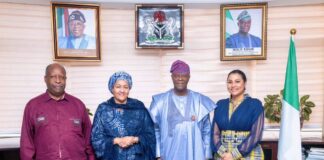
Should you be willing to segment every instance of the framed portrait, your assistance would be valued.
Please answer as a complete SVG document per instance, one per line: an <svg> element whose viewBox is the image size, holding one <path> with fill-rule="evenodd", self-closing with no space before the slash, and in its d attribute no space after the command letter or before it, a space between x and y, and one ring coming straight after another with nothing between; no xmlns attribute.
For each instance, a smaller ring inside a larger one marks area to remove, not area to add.
<svg viewBox="0 0 324 160"><path fill-rule="evenodd" d="M52 18L53 30L54 52L54 60L65 60L88 61L101 61L100 48L100 41L99 6L97 5L80 4L58 3L52 3Z"/></svg>
<svg viewBox="0 0 324 160"><path fill-rule="evenodd" d="M160 4L149 5L137 4L136 6L135 13L136 17L135 24L136 35L135 36L136 40L135 41L136 43L135 48L168 48L181 49L183 48L184 40L183 30L184 30L183 24L184 20L183 11L183 5L168 5L164 4L158 5Z"/></svg>
<svg viewBox="0 0 324 160"><path fill-rule="evenodd" d="M221 47L220 56L220 60L224 61L241 60L266 60L267 26L267 3L256 3L254 4L235 4L221 5L221 34L220 49Z"/></svg>

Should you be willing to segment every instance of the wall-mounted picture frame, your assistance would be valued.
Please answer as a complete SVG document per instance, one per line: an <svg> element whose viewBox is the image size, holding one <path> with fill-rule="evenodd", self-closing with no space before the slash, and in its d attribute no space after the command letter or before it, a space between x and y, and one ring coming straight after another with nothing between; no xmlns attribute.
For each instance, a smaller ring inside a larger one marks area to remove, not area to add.
<svg viewBox="0 0 324 160"><path fill-rule="evenodd" d="M255 3L253 4L229 4L221 5L221 31L220 35L221 39L220 44L221 51L220 52L220 61L251 60L266 60L267 42L267 10L268 8L267 3Z"/></svg>
<svg viewBox="0 0 324 160"><path fill-rule="evenodd" d="M180 5L174 4L169 5L167 4L136 4L135 7L135 16L136 14L135 27L136 32L135 39L135 48L162 48L179 49L183 49L184 41L184 20L183 5L179 4Z"/></svg>
<svg viewBox="0 0 324 160"><path fill-rule="evenodd" d="M52 15L54 51L54 60L61 61L59 60L82 61L101 61L100 46L100 24L99 20L100 10L99 5L91 4L81 4L59 3L52 3Z"/></svg>

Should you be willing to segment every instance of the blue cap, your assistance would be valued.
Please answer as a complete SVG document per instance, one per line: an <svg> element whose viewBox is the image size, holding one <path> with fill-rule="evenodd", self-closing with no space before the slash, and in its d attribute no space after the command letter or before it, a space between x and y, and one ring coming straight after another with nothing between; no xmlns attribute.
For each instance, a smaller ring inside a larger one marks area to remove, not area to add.
<svg viewBox="0 0 324 160"><path fill-rule="evenodd" d="M242 21L240 20L245 21L251 20L251 17L249 13L245 10L241 12L237 18L238 21Z"/></svg>

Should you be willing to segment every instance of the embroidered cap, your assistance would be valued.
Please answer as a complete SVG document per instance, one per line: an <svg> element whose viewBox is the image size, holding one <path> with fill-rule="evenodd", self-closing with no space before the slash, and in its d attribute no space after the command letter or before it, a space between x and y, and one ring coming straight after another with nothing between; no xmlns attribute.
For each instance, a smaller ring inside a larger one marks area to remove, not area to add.
<svg viewBox="0 0 324 160"><path fill-rule="evenodd" d="M245 10L241 12L237 18L238 22L239 21L243 20L241 21L247 21L251 19L251 17L249 13Z"/></svg>
<svg viewBox="0 0 324 160"><path fill-rule="evenodd" d="M127 73L123 71L118 71L120 72L115 72L110 78L108 84L108 88L112 94L112 91L115 84L118 80L123 80L127 81L129 88L130 90L132 87L132 77Z"/></svg>
<svg viewBox="0 0 324 160"><path fill-rule="evenodd" d="M69 16L69 21L76 20L78 20L84 23L86 22L85 18L82 12L81 12L77 10L73 11Z"/></svg>
<svg viewBox="0 0 324 160"><path fill-rule="evenodd" d="M188 64L183 61L179 60L177 60L174 62L173 63L170 70L171 73L176 73L185 74L189 73L190 75L190 69Z"/></svg>

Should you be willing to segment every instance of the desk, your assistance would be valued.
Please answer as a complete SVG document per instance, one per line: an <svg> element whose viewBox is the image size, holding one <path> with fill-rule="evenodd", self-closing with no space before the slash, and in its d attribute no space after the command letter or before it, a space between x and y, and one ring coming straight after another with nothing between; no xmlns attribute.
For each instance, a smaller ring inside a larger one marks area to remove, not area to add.
<svg viewBox="0 0 324 160"><path fill-rule="evenodd" d="M278 146L278 140L276 139L263 139L261 143L263 149L265 154L265 160L277 160ZM309 137L305 138L302 138L302 145L303 147L308 149L312 147L324 148L324 140L323 138L313 137Z"/></svg>
<svg viewBox="0 0 324 160"><path fill-rule="evenodd" d="M19 144L20 138L18 137L3 137L1 138L0 139L0 160L19 160Z"/></svg>
<svg viewBox="0 0 324 160"><path fill-rule="evenodd" d="M11 148L7 149L1 149L0 152L0 159L3 160L20 160L19 153L19 148Z"/></svg>

